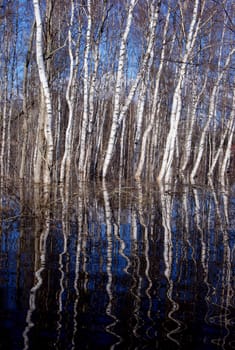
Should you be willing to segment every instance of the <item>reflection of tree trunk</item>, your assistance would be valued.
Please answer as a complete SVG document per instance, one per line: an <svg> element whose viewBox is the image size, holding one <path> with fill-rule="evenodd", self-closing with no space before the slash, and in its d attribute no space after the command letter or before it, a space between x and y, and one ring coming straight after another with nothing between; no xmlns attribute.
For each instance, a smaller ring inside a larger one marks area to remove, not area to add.
<svg viewBox="0 0 235 350"><path fill-rule="evenodd" d="M160 195L162 210L162 222L164 230L164 250L163 254L165 266L165 270L164 273L168 283L167 297L172 305L172 307L168 314L168 318L176 324L176 328L175 328L167 333L167 338L168 338L179 346L179 342L175 339L173 335L179 332L181 328L181 322L174 317L173 316L174 313L179 310L179 305L174 301L173 296L174 283L171 276L172 271L173 257L173 248L171 228L171 222L173 202L173 194L171 194L171 187L166 184L164 188L162 184L159 184L160 191Z"/></svg>
<svg viewBox="0 0 235 350"><path fill-rule="evenodd" d="M65 288L64 286L65 284L66 272L65 274L66 269L65 264L66 266L66 261L64 264L63 258L67 256L67 240L69 233L69 222L68 211L69 195L69 191L67 187L63 192L61 189L62 209L62 223L63 245L63 249L61 253L59 255L59 265L58 269L60 273L59 283L60 287L59 293L58 296L58 318L56 332L57 330L57 343L59 343L61 332L62 325L63 303L63 296Z"/></svg>
<svg viewBox="0 0 235 350"><path fill-rule="evenodd" d="M141 326L141 318L140 314L141 306L141 291L143 284L143 279L140 272L140 266L141 266L139 253L138 250L138 237L137 235L138 231L137 220L138 220L137 216L137 212L133 209L132 208L133 211L131 219L131 227L132 229L130 238L132 242L132 248L131 255L135 260L135 269L130 277L131 278L132 277L134 283L132 285L130 289L130 291L134 298L134 303L133 316L135 320L135 325L133 325L133 334L134 334L136 338L140 338L140 334L138 332ZM129 268L131 263L129 258Z"/></svg>
<svg viewBox="0 0 235 350"><path fill-rule="evenodd" d="M218 344L223 344L225 349L227 343L230 341L229 337L231 332L230 331L231 325L230 312L230 308L232 304L233 297L232 278L232 265L231 267L232 257L231 250L229 244L229 236L228 231L223 219L221 207L217 193L215 191L213 183L211 179L209 179L209 183L211 187L215 209L219 222L220 229L218 231L223 234L223 247L221 246L223 253L222 269L221 273L219 277L218 284L221 283L217 298L218 298L218 305L220 308L220 312L218 316L217 311L214 316L210 314L209 323L215 317L218 325L225 328L226 332L223 338L213 339L213 343ZM223 212L224 210L223 217L228 218L227 210L226 201L224 201L225 207L224 205ZM214 222L214 230L217 230L217 226Z"/></svg>
<svg viewBox="0 0 235 350"><path fill-rule="evenodd" d="M107 243L107 261L106 265L107 279L106 290L108 297L108 303L106 309L106 314L112 319L112 323L111 323L107 326L106 327L106 331L111 334L118 338L118 344L120 341L120 337L113 330L114 326L117 324L118 320L116 316L114 314L112 308L113 300L112 281L113 283L112 264L112 252L113 248L112 227L112 216L108 192L105 180L104 179L102 185L103 189L103 194L105 210L106 231ZM116 344L112 345L112 349L114 349Z"/></svg>
<svg viewBox="0 0 235 350"><path fill-rule="evenodd" d="M151 316L152 306L152 298L150 292L151 289L153 284L152 280L150 276L150 266L149 249L150 251L149 243L150 239L149 234L149 227L145 223L143 215L143 194L142 185L140 181L137 181L138 195L138 207L140 219L140 222L144 229L143 235L144 247L144 255L146 263L145 274L146 279L147 281L147 285L145 290L146 296L147 296L149 305L148 306L147 315L150 321L152 322L153 320ZM146 334L148 337L148 331L150 328L146 330Z"/></svg>
<svg viewBox="0 0 235 350"><path fill-rule="evenodd" d="M203 223L203 214L202 209L203 209L201 204L203 200L204 199L200 198L200 194L198 190L194 186L193 191L195 206L195 214L196 226L198 230L200 243L201 243L201 254L200 259L203 271L203 281L206 287L205 300L205 302L207 306L207 311L205 315L204 320L207 324L208 322L208 316L210 304L210 300L211 288L209 281L208 283L209 277L209 271L208 267L210 254L209 248L209 244L207 240L205 235L205 231L202 227ZM209 219L210 218L210 214L209 213L208 218Z"/></svg>
<svg viewBox="0 0 235 350"><path fill-rule="evenodd" d="M45 268L46 258L46 254L47 240L50 228L50 213L48 209L44 213L42 226L36 224L35 229L35 234L36 232L35 239L35 282L34 286L30 289L29 303L29 307L26 318L26 326L23 333L24 345L24 350L26 350L30 348L29 338L30 334L30 330L34 327L33 317L33 313L37 310L37 305L36 301L37 293L41 286L43 282L42 273ZM38 238L38 232L42 232Z"/></svg>
<svg viewBox="0 0 235 350"><path fill-rule="evenodd" d="M76 296L74 301L73 314L73 327L72 346L72 350L73 350L77 349L76 344L76 340L78 325L78 313L77 308L78 310L79 296L80 296L78 284L79 284L79 276L81 259L82 243L83 226L84 210L85 206L84 205L84 190L83 185L79 180L78 183L78 191L77 204L78 226L77 234L76 251L75 269L74 288Z"/></svg>

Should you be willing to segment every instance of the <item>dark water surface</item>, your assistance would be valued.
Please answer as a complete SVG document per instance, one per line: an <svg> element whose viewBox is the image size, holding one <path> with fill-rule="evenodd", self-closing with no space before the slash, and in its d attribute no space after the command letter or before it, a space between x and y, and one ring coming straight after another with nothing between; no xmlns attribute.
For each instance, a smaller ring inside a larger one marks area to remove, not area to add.
<svg viewBox="0 0 235 350"><path fill-rule="evenodd" d="M235 255L235 190L233 186L215 191L211 184L207 188L180 186L160 188L137 184L133 187L127 186L97 185L87 186L83 184L75 189L72 196L58 199L56 192L49 208L39 210L39 200L36 194L32 197L31 190L23 188L16 194L2 193L0 249L0 349L137 349L196 349L200 350L235 349L235 301L234 297Z"/></svg>

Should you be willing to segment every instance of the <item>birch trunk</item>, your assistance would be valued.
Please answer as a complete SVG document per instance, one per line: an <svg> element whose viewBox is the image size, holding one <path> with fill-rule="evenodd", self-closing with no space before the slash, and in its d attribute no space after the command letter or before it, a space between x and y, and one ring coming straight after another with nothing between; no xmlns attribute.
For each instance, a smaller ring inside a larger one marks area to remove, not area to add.
<svg viewBox="0 0 235 350"><path fill-rule="evenodd" d="M42 87L40 87L40 99L39 110L38 123L37 127L35 144L33 158L33 166L34 182L38 184L42 181L43 163L44 159L45 161L44 154L44 131L45 111L45 106L43 94Z"/></svg>
<svg viewBox="0 0 235 350"><path fill-rule="evenodd" d="M102 18L99 26L97 31L96 38L94 38L93 47L94 45L92 56L93 65L94 67L92 72L91 79L89 94L89 114L87 142L87 147L85 163L84 167L86 174L90 174L93 169L91 169L92 159L93 159L92 148L94 138L92 138L94 133L94 127L95 121L99 118L95 118L95 95L97 83L97 76L99 64L100 54L100 44L106 20L107 20L109 12L112 6L108 9L106 0L104 3L104 7L102 11Z"/></svg>
<svg viewBox="0 0 235 350"><path fill-rule="evenodd" d="M46 73L45 65L43 55L42 32L42 23L39 4L39 0L33 0L34 10L36 25L36 57L39 75L40 83L42 87L43 98L45 105L44 131L44 133L46 144L46 151L44 171L43 178L43 182L46 184L50 184L51 180L51 172L53 161L53 147L52 124L52 105L50 91Z"/></svg>
<svg viewBox="0 0 235 350"><path fill-rule="evenodd" d="M120 112L120 108L121 86L123 75L124 63L126 55L126 44L132 21L134 8L137 1L131 0L128 12L128 16L125 30L122 37L119 55L118 68L116 87L115 91L114 108L111 130L108 143L103 166L103 178L107 177L107 173L112 157L113 153L118 129L128 109L136 91L138 85L144 74L146 70L147 64L150 58L153 47L157 22L161 4L161 1L158 1L156 5L154 0L151 4L151 11L150 32L148 40L148 46L145 55L138 73L134 83L131 88L127 98Z"/></svg>
<svg viewBox="0 0 235 350"><path fill-rule="evenodd" d="M128 14L126 26L122 37L121 42L119 56L117 76L115 91L114 104L114 109L112 122L111 131L109 137L108 147L107 148L103 166L103 171L102 175L104 179L106 177L109 165L110 164L114 146L118 127L118 123L120 107L120 102L122 85L124 65L126 54L126 48L127 40L131 25L132 21L134 8L137 0L131 0L130 5L128 10Z"/></svg>
<svg viewBox="0 0 235 350"><path fill-rule="evenodd" d="M28 48L25 61L24 68L23 90L23 113L24 117L23 126L23 138L22 136L23 141L21 153L21 160L19 176L21 180L24 178L26 161L26 155L28 140L28 115L27 100L28 80L28 71L32 49L34 33L35 31L35 21L34 21L32 26L31 31Z"/></svg>
<svg viewBox="0 0 235 350"><path fill-rule="evenodd" d="M178 130L178 126L180 118L182 106L182 97L181 95L185 78L186 66L192 52L197 35L199 30L200 19L198 17L201 5L201 11L202 14L205 3L204 0L202 5L199 0L195 0L192 18L190 25L189 32L187 38L185 53L183 57L181 66L179 72L178 82L175 89L173 97L170 120L170 128L169 132L167 136L166 144L161 167L158 177L158 181L161 182L164 178L167 183L170 180L171 170L175 148L175 144Z"/></svg>
<svg viewBox="0 0 235 350"><path fill-rule="evenodd" d="M223 133L221 137L219 146L217 150L213 156L212 162L210 167L209 169L208 176L211 177L213 175L214 169L221 153L222 153L225 140L227 136L228 132L232 127L234 121L233 120L233 116L231 116L231 118L228 123L227 127Z"/></svg>
<svg viewBox="0 0 235 350"><path fill-rule="evenodd" d="M190 158L192 141L192 137L195 124L197 115L197 109L200 102L202 96L206 88L208 75L206 75L201 91L197 94L197 86L198 82L193 82L192 95L192 104L190 113L191 117L190 126L188 131L187 132L185 143L183 161L183 163L180 170L183 174L188 164ZM198 71L197 76L199 76L199 72Z"/></svg>
<svg viewBox="0 0 235 350"><path fill-rule="evenodd" d="M71 8L70 27L68 33L68 48L70 60L70 70L68 83L66 93L66 100L68 107L69 112L65 138L65 146L64 153L61 165L60 174L60 182L63 183L66 172L68 175L70 168L71 161L72 145L72 130L74 110L75 88L74 84L75 82L75 76L76 72L75 68L78 64L78 52L76 52L76 56L74 60L73 50L72 47L73 47L72 36L72 27L74 20L74 1L72 0L71 3Z"/></svg>
<svg viewBox="0 0 235 350"><path fill-rule="evenodd" d="M6 146L6 140L7 122L7 99L8 91L7 87L8 81L7 68L5 68L6 70L4 76L4 102L3 106L2 123L2 128L1 143L0 162L0 178L2 179L4 175L5 171L4 157Z"/></svg>
<svg viewBox="0 0 235 350"><path fill-rule="evenodd" d="M234 137L235 125L235 91L233 91L233 95L232 108L229 123L227 135L228 139L227 144L225 151L224 157L221 165L220 172L220 180L223 185L225 184L224 177L225 177L225 173L228 167L230 159L232 143Z"/></svg>
<svg viewBox="0 0 235 350"><path fill-rule="evenodd" d="M150 121L143 135L141 149L140 156L135 176L136 179L140 179L143 169L145 161L145 158L147 141L152 130L154 124L155 116L156 118L156 113L158 114L160 109L159 90L160 84L160 80L162 73L163 66L165 58L166 43L166 39L168 28L170 16L170 11L168 8L168 11L164 28L163 37L162 50L161 52L160 63L157 74L156 79L155 85L154 96L152 105L152 109L150 119Z"/></svg>
<svg viewBox="0 0 235 350"><path fill-rule="evenodd" d="M216 139L217 121L215 117L212 122L213 123L212 127L213 133L211 139L211 151L209 157L209 166L213 173L213 169L210 167L213 167L214 169L215 164L213 165L215 157L218 157L214 154L218 152L216 152ZM222 64L222 58L224 38L225 37L226 29L228 24L226 18L225 19L223 18L224 23L221 38L221 44L219 49L218 62L218 71L220 71L223 69ZM219 95L220 89L217 89L217 92L215 100L215 109L214 114L216 117L217 112L216 110L218 105L219 99Z"/></svg>
<svg viewBox="0 0 235 350"><path fill-rule="evenodd" d="M87 0L87 10L88 12L87 17L88 19L86 37L86 44L84 56L84 93L83 100L84 104L83 111L83 117L81 131L80 146L80 150L78 167L79 177L82 173L84 178L85 176L84 167L85 163L86 151L86 147L87 131L89 119L89 57L91 45L91 28L92 24L91 11L91 0Z"/></svg>
<svg viewBox="0 0 235 350"><path fill-rule="evenodd" d="M138 159L138 157L140 146L140 142L142 134L142 129L144 112L144 108L146 99L147 85L145 81L142 81L138 98L137 108L136 115L136 129L134 143L134 163L136 163ZM149 68L150 70L150 66L149 64Z"/></svg>
<svg viewBox="0 0 235 350"><path fill-rule="evenodd" d="M221 71L213 88L209 106L208 118L202 132L198 149L198 152L196 160L194 166L190 175L190 179L193 183L201 161L205 146L206 138L207 131L209 127L211 121L214 116L215 110L215 104L217 96L217 92L219 88L221 80L222 80L224 73L228 67L232 57L235 52L235 48L233 48L227 57L224 68Z"/></svg>

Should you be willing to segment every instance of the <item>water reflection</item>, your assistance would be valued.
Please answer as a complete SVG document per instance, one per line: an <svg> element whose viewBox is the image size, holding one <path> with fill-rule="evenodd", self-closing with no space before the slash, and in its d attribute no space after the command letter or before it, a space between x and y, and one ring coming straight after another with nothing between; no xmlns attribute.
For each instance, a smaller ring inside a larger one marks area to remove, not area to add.
<svg viewBox="0 0 235 350"><path fill-rule="evenodd" d="M83 349L186 349L190 347L197 349L231 349L235 348L234 337L235 309L234 300L234 245L235 239L234 218L235 208L234 193L223 185L218 191L210 182L206 188L184 186L177 183L153 188L137 182L133 188L119 182L117 187L104 182L100 185L78 183L72 196L68 185L60 190L60 199L40 206L40 188L35 188L31 199L24 187L20 188L18 196L2 192L2 202L0 247L0 293L1 297L0 322L2 333L6 335L0 341L0 348L9 349Z"/></svg>

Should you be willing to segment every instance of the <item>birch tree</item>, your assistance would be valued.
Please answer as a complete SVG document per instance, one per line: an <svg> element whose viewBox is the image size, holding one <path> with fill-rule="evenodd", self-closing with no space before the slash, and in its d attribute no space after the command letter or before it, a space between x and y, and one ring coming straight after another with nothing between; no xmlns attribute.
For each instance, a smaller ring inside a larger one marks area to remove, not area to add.
<svg viewBox="0 0 235 350"><path fill-rule="evenodd" d="M74 18L75 4L74 0L71 0L71 11L70 24L68 32L68 49L70 60L70 67L69 78L66 93L66 100L68 107L69 112L65 138L65 146L64 153L61 165L60 174L60 181L63 182L65 175L67 178L70 170L72 154L72 142L73 124L75 101L75 84L79 61L79 51L81 35L81 28L79 28L79 32L76 44L76 49L74 54L73 50L72 27L74 22Z"/></svg>
<svg viewBox="0 0 235 350"><path fill-rule="evenodd" d="M218 163L219 157L223 153L224 147L223 147L227 137L227 144L225 148L224 155L221 166L220 165L220 170L219 174L221 182L224 184L224 179L226 170L228 167L230 158L232 143L235 127L235 90L233 90L233 96L231 106L231 111L229 119L227 123L226 122L227 125L223 134L222 135L219 146L215 155L208 174L210 176L212 176L216 165Z"/></svg>
<svg viewBox="0 0 235 350"><path fill-rule="evenodd" d="M3 178L5 165L4 158L6 147L6 143L7 125L7 121L8 101L8 73L8 62L7 62L9 58L9 42L7 39L5 50L5 54L7 58L4 63L4 67L3 72L4 76L3 83L3 102L2 121L2 125L1 142L0 163L0 170L1 168L0 175L1 179ZM5 26L6 24L6 17L5 19Z"/></svg>
<svg viewBox="0 0 235 350"><path fill-rule="evenodd" d="M126 48L127 40L131 25L132 21L134 8L136 4L136 0L131 0L129 5L126 26L121 39L120 50L119 55L117 75L115 91L114 104L114 110L113 114L111 130L109 138L108 146L107 148L103 166L103 178L105 178L107 174L108 169L111 159L115 142L116 135L118 127L118 122L120 103L121 91L123 79L123 73L124 65L126 54Z"/></svg>
<svg viewBox="0 0 235 350"><path fill-rule="evenodd" d="M18 33L17 24L18 20L14 15L14 10L11 4L6 4L5 12L2 19L0 19L1 32L3 39L1 43L0 50L1 50L0 57L0 70L1 108L1 115L0 119L1 123L1 133L0 137L1 141L0 146L0 177L3 178L3 176L8 176L8 168L11 144L10 143L10 134L12 114L12 103L14 91L14 87L16 59L16 41Z"/></svg>
<svg viewBox="0 0 235 350"><path fill-rule="evenodd" d="M163 34L162 50L161 51L160 63L156 77L155 87L151 113L150 120L148 125L144 132L142 139L142 142L140 156L137 168L135 175L135 178L140 178L142 173L145 161L146 147L148 138L153 127L155 118L156 116L156 112L159 113L160 100L159 95L160 80L163 68L165 58L166 44L166 38L169 24L170 14L170 9L168 8Z"/></svg>
<svg viewBox="0 0 235 350"><path fill-rule="evenodd" d="M97 92L98 76L101 72L97 70L100 68L100 57L101 55L103 34L106 28L106 23L113 5L109 5L107 0L103 0L105 1L100 2L100 8L94 8L93 12L94 24L93 35L93 39L91 45L90 61L91 71L90 77L89 98L89 114L87 132L87 139L86 156L84 169L87 175L89 175L91 171L91 165L95 156L92 154L93 148L97 149L97 144L94 137L94 133L97 132L99 133L99 126L95 131L95 126L99 124L102 114L98 115L96 112L97 104ZM102 102L99 100L98 105ZM100 126L103 124L101 122Z"/></svg>
<svg viewBox="0 0 235 350"><path fill-rule="evenodd" d="M110 134L105 156L103 167L103 171L102 175L104 179L107 175L108 169L111 161L115 145L118 128L126 114L132 100L136 91L137 87L143 76L147 67L147 64L150 58L154 42L156 26L161 4L161 1L156 2L154 1L151 2L151 11L150 30L148 40L148 46L139 70L135 80L132 86L123 106L121 110L120 109L121 86L122 84L124 64L126 53L126 45L128 36L130 29L133 16L134 6L135 8L136 1L131 1L129 6L127 20L125 30L121 39L121 42L119 55L117 76L115 92L114 103L114 109Z"/></svg>
<svg viewBox="0 0 235 350"><path fill-rule="evenodd" d="M200 20L201 22L201 16L205 5L205 1L200 2L199 0L195 0L194 5L192 17L186 42L185 53L183 54L181 66L180 65L178 76L178 81L174 92L171 111L170 122L170 129L168 133L161 168L158 177L158 181L162 181L163 179L167 182L170 180L173 158L175 150L175 145L177 134L178 127L181 114L182 106L182 95L181 97L184 82L187 64L190 59L199 30ZM179 5L182 6L181 2Z"/></svg>
<svg viewBox="0 0 235 350"><path fill-rule="evenodd" d="M206 135L210 124L212 119L214 116L216 106L215 104L217 96L217 92L220 86L220 84L225 72L226 71L235 52L235 48L231 49L226 59L225 64L223 68L218 75L213 87L209 105L208 117L203 129L200 140L198 148L197 155L192 171L190 175L190 179L193 183L197 173L202 157L203 153L205 149Z"/></svg>
<svg viewBox="0 0 235 350"><path fill-rule="evenodd" d="M42 33L43 33L41 16L39 2L38 0L33 0L34 11L36 24L36 57L39 76L41 87L41 91L43 95L42 100L45 104L44 127L43 126L46 145L45 162L44 167L43 182L46 184L50 184L51 178L51 171L53 163L53 147L52 124L52 104L50 91L46 71L45 64L43 56L43 52ZM42 110L39 112L42 113ZM42 106L43 109L43 103Z"/></svg>
<svg viewBox="0 0 235 350"><path fill-rule="evenodd" d="M84 169L86 152L86 147L87 131L89 120L89 59L91 43L91 28L92 24L91 9L91 0L87 0L87 19L86 40L86 44L84 56L84 77L83 82L84 86L83 101L83 116L81 130L80 139L80 143L79 145L80 149L79 154L78 171L81 176L81 174L85 175Z"/></svg>
<svg viewBox="0 0 235 350"><path fill-rule="evenodd" d="M28 87L29 83L28 80L29 70L29 66L31 55L35 30L35 22L34 20L31 30L29 42L24 65L24 69L23 88L23 113L24 117L23 126L22 133L23 131L23 142L21 148L21 161L19 175L20 179L23 179L25 174L26 160L26 152L28 145L28 135L29 131L28 120L28 105L27 107Z"/></svg>
<svg viewBox="0 0 235 350"><path fill-rule="evenodd" d="M203 85L200 91L198 93L198 89L197 86L199 85L198 82L197 77L199 77L199 71L197 71L196 78L195 80L195 77L193 81L192 92L192 105L189 105L190 110L189 115L190 113L191 117L189 121L189 128L186 129L186 133L185 146L183 152L182 165L180 170L182 174L183 174L188 164L190 157L190 156L192 149L192 138L197 117L197 110L203 94L204 94L206 88L208 75L206 74Z"/></svg>

